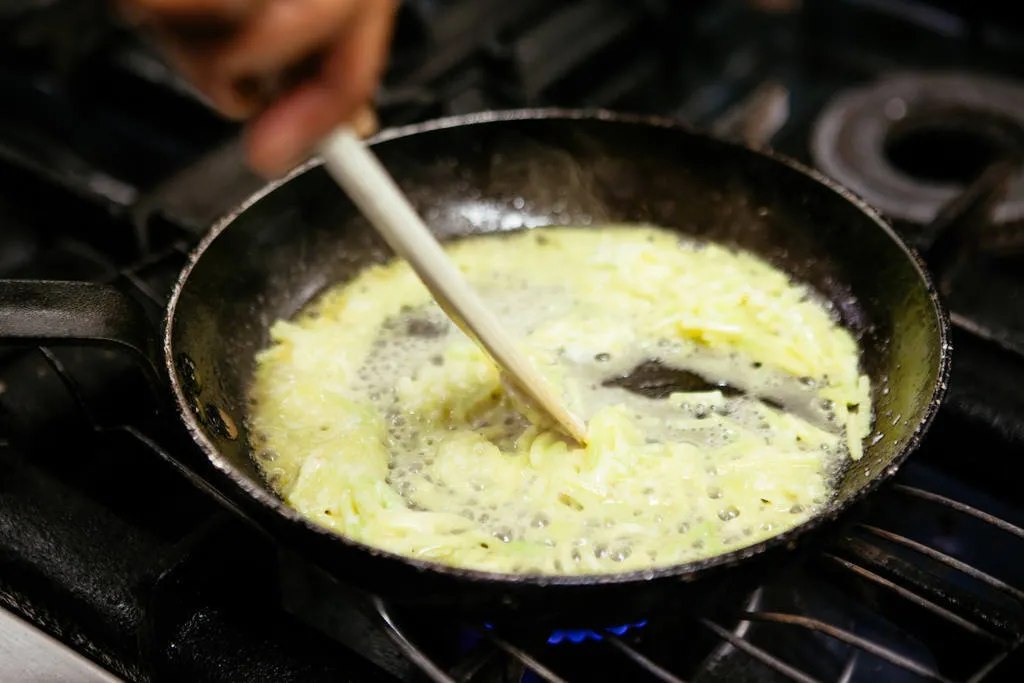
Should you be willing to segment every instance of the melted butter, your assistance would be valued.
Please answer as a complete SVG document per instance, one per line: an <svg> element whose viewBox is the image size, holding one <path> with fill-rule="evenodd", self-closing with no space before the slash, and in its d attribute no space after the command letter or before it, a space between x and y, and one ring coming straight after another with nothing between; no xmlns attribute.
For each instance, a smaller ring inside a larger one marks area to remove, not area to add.
<svg viewBox="0 0 1024 683"><path fill-rule="evenodd" d="M465 240L449 251L530 357L588 424L590 444L583 450L524 417L521 403L504 391L495 368L444 316L402 262L374 269L324 295L298 320L274 326L275 344L261 356L254 386L253 432L263 447L262 467L293 506L314 520L359 540L401 553L483 570L552 573L613 572L689 561L748 545L805 521L829 502L834 478L858 448L870 425L869 385L858 369L857 345L815 295L753 256L710 245L683 243L671 232L645 228L555 229ZM622 379L652 361L701 381L658 398L623 387Z"/></svg>

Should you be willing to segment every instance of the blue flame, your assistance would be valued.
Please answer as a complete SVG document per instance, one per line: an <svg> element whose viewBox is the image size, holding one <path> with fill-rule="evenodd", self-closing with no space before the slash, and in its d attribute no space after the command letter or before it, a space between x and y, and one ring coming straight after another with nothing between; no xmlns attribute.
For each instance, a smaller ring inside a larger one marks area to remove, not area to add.
<svg viewBox="0 0 1024 683"><path fill-rule="evenodd" d="M553 646L567 641L573 643L582 643L588 640L598 641L603 640L605 632L620 636L624 634L631 629L640 628L646 625L648 621L644 620L639 622L599 630L581 629L557 629L547 638L547 642ZM490 624L483 624L488 630L494 627Z"/></svg>
<svg viewBox="0 0 1024 683"><path fill-rule="evenodd" d="M556 630L548 637L547 642L553 645L559 644L566 641L573 643L581 643L588 640L599 641L603 639L605 633L610 633L616 635L622 635L633 628L640 628L646 625L646 620L634 623L599 630Z"/></svg>

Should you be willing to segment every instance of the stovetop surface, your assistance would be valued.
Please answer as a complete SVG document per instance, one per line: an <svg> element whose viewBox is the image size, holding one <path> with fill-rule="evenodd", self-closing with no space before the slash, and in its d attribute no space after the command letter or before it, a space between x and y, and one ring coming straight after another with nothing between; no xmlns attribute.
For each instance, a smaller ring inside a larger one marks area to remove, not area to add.
<svg viewBox="0 0 1024 683"><path fill-rule="evenodd" d="M1019 483L1024 427L1023 307L1013 219L985 227L989 236L953 274L948 300L958 319L950 397L920 451L852 528L820 553L751 594L745 612L655 618L620 635L596 628L602 640L582 636L499 632L437 614L405 613L352 594L251 528L190 482L166 454L186 458L195 451L176 426L155 418L145 379L131 359L109 351L76 348L0 349L0 604L124 679L146 681L335 681L450 680L920 681L1020 680L1024 667L1024 510ZM602 107L675 117L727 137L770 146L814 166L823 160L812 135L822 113L840 95L896 72L979 72L1007 79L1024 78L1024 33L994 3L806 2L798 13L767 13L726 3L584 1L559 4L449 1L405 3L392 70L378 100L385 125L490 108L543 105ZM109 27L91 4L49 0L0 18L1 49L0 86L8 93L0 120L0 276L100 280L124 285L157 320L189 248L213 218L259 185L238 167L235 126L216 117L177 79L121 29ZM925 157L931 138L910 135L900 163L926 173L949 161ZM944 182L954 185L973 147L947 140L953 161ZM893 217L907 239L927 249L927 228Z"/></svg>

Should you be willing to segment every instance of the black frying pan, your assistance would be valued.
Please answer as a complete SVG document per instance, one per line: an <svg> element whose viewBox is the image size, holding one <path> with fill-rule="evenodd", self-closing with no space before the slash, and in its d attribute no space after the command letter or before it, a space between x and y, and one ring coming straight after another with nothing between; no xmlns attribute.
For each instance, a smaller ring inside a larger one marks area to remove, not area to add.
<svg viewBox="0 0 1024 683"><path fill-rule="evenodd" d="M879 216L848 192L794 162L696 134L673 122L601 113L526 111L455 118L384 132L373 147L438 235L445 238L512 228L524 222L560 224L644 222L751 250L828 296L861 343L864 366L874 385L879 440L872 439L862 460L850 466L840 482L835 502L824 514L773 539L717 557L652 571L593 577L542 577L487 574L407 559L352 542L303 520L266 487L253 463L245 429L246 396L255 353L268 342L268 327L279 318L290 316L319 291L390 255L380 240L318 164L311 163L269 187L215 225L194 252L171 296L161 354L129 298L113 288L78 283L0 282L0 339L119 343L143 351L156 366L165 369L178 414L217 472L213 482L264 528L338 576L387 599L459 610L494 621L523 619L565 627L592 627L624 623L699 597L706 600L764 570L766 562L826 528L841 513L890 478L918 444L944 394L949 365L949 323L923 266Z"/></svg>

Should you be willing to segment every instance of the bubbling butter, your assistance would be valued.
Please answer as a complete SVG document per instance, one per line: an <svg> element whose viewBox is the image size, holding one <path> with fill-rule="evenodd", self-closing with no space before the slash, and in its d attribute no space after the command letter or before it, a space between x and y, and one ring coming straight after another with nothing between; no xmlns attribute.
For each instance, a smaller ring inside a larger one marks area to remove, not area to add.
<svg viewBox="0 0 1024 683"><path fill-rule="evenodd" d="M552 574L613 573L683 563L747 546L804 522L829 503L836 478L849 460L858 458L872 422L869 379L860 372L857 344L816 293L749 253L682 239L669 230L636 226L548 228L460 240L446 249L567 404L588 426L588 446L582 449L542 424L531 424L515 397L505 392L496 368L444 315L405 262L374 266L317 298L293 320L274 324L271 345L259 355L252 390L250 430L260 469L283 498L304 516L349 538L399 554L483 571ZM685 386L640 392L621 379L652 363L677 370Z"/></svg>

